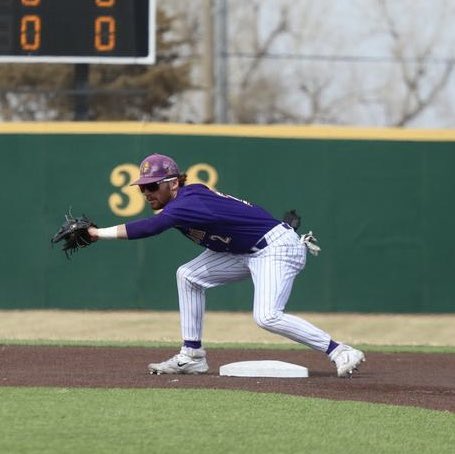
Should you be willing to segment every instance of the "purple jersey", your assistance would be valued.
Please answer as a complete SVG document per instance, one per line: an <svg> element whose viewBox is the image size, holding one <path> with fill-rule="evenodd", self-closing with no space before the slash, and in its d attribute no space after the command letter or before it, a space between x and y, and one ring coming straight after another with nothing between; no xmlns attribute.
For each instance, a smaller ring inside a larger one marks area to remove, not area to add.
<svg viewBox="0 0 455 454"><path fill-rule="evenodd" d="M270 230L281 222L272 217L269 213L260 207L228 195L213 191L201 184L192 184L180 188L175 199L171 200L164 208L161 213L149 218L126 223L127 234L129 239L137 239L156 235L172 227L178 229L186 236L200 245L217 252L246 253Z"/></svg>

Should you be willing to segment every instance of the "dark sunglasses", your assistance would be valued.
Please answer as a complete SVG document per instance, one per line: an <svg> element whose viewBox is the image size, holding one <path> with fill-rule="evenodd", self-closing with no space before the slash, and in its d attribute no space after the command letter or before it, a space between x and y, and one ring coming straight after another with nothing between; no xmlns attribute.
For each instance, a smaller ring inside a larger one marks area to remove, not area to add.
<svg viewBox="0 0 455 454"><path fill-rule="evenodd" d="M143 184L139 185L139 188L142 193L146 190L150 192L154 192L158 190L159 189L159 185L165 182L168 182L176 179L178 177L170 177L157 182L150 183L146 184Z"/></svg>

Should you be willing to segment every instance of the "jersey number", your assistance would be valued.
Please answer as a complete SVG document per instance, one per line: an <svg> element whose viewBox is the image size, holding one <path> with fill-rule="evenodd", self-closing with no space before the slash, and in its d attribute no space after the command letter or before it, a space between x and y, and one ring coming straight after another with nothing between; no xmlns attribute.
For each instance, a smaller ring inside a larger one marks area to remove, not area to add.
<svg viewBox="0 0 455 454"><path fill-rule="evenodd" d="M230 237L224 237L217 235L212 235L211 234L210 239L214 241L218 240L224 243L225 244L229 244L231 242L232 238Z"/></svg>

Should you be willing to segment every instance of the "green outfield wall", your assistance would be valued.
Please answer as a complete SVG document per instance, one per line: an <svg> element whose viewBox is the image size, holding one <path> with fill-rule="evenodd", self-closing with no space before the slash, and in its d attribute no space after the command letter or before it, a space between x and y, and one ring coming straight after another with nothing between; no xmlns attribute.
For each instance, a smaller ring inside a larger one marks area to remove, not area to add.
<svg viewBox="0 0 455 454"><path fill-rule="evenodd" d="M260 204L280 218L287 209L295 208L303 215L303 229L313 229L323 250L318 258L310 256L305 271L297 278L288 307L290 311L423 312L453 312L455 292L454 216L455 184L455 134L384 130L371 130L296 128L252 128L117 124L25 125L0 126L1 185L1 204L0 309L48 308L75 309L178 309L175 270L203 250L176 231L168 231L158 237L133 241L105 241L79 252L69 262L57 247L51 248L50 239L70 207L75 215L84 213L104 227L152 215L137 189L127 185L138 173L138 165L143 157L154 152L172 155L188 175L190 182L203 182L222 191ZM207 308L211 310L251 310L252 284L247 281L208 291Z"/></svg>

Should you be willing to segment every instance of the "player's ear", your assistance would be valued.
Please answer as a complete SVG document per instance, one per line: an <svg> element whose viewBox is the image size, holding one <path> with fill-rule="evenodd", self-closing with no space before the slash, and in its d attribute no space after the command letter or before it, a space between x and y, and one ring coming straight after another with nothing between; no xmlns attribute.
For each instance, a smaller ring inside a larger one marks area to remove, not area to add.
<svg viewBox="0 0 455 454"><path fill-rule="evenodd" d="M172 180L167 184L169 184L169 188L172 198L175 198L178 192L179 188L179 183L178 179L174 179L176 180Z"/></svg>

